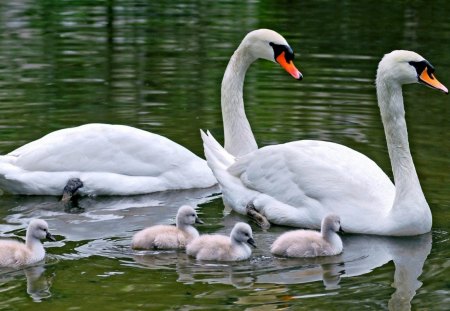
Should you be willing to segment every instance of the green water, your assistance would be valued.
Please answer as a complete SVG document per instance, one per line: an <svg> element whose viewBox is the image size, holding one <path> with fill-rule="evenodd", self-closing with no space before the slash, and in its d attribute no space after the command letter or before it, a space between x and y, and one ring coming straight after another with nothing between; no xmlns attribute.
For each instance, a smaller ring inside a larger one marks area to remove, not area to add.
<svg viewBox="0 0 450 311"><path fill-rule="evenodd" d="M437 78L450 87L450 55L448 51L450 1L244 1L144 1L122 0L92 1L9 0L0 2L0 154L4 154L53 130L93 122L125 124L164 135L202 156L199 128L210 129L219 140L223 139L220 106L220 82L229 57L247 32L257 28L271 28L284 35L296 53L296 64L306 78L301 82L295 81L275 64L263 61L253 64L247 76L244 93L248 117L260 146L307 138L333 141L344 144L370 156L391 176L384 136L375 96L374 79L377 64L383 54L395 49L409 49L420 53L435 66ZM449 170L450 133L448 97L422 86L412 85L404 88L410 144L420 180L433 214L433 232L420 237L396 238L349 235L343 236L345 250L342 255L323 259L279 259L269 255L268 246L286 228L274 227L266 233L253 226L258 247L248 261L233 264L199 263L178 251L133 253L128 246L134 231L155 223L171 223L180 204L198 204L200 217L206 222L198 228L201 233L228 233L236 221L248 221L244 216L225 212L218 189L173 192L133 197L81 199L77 210L65 210L54 197L0 196L0 236L24 236L28 220L37 217L46 219L58 241L45 243L48 255L44 264L25 270L0 270L0 310L389 310L446 310L450 304L449 262L450 203Z"/></svg>

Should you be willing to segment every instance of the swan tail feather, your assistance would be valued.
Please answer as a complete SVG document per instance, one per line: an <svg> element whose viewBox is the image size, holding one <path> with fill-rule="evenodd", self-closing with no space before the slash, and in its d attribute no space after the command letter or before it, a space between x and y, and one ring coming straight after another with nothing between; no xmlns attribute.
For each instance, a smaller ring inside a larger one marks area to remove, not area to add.
<svg viewBox="0 0 450 311"><path fill-rule="evenodd" d="M235 158L224 149L217 141L209 131L205 132L201 129L201 135L203 142L205 156L209 167L210 167L217 179L219 179L219 171L225 171L235 162Z"/></svg>

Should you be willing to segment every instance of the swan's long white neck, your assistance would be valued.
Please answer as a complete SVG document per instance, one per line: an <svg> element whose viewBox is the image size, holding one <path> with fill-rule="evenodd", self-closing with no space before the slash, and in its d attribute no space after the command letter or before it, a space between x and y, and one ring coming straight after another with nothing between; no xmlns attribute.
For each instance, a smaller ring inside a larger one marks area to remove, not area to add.
<svg viewBox="0 0 450 311"><path fill-rule="evenodd" d="M221 104L223 120L225 148L229 153L235 156L243 155L258 149L255 139L245 113L243 97L243 86L246 72L250 65L255 59L242 43L231 58L226 69L222 82L221 95Z"/></svg>
<svg viewBox="0 0 450 311"><path fill-rule="evenodd" d="M382 70L379 70L377 77L377 95L388 148L389 155L392 167L396 192L392 210L406 206L424 208L429 209L428 205L424 196L414 165L409 146L401 84L385 76Z"/></svg>

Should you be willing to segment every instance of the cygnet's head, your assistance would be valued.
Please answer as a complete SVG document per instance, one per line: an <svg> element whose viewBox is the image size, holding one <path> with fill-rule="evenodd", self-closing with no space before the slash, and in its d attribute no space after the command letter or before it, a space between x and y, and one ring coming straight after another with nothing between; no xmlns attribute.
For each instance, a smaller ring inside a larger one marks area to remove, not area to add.
<svg viewBox="0 0 450 311"><path fill-rule="evenodd" d="M245 242L256 248L256 244L254 240L252 235L252 231L251 227L247 224L242 222L237 222L239 223L236 223L230 234L231 238L238 242L243 243Z"/></svg>
<svg viewBox="0 0 450 311"><path fill-rule="evenodd" d="M323 218L321 226L323 232L324 231L330 231L330 230L335 232L342 231L341 226L340 218L338 215L334 214L329 214Z"/></svg>
<svg viewBox="0 0 450 311"><path fill-rule="evenodd" d="M299 70L295 66L293 62L294 58L294 53L293 51L285 39L275 31L267 29L259 29L251 32L243 39L242 43L254 57L256 59L260 58L279 63L287 72L296 79L301 80L303 77Z"/></svg>
<svg viewBox="0 0 450 311"><path fill-rule="evenodd" d="M194 225L192 224L198 223L203 224L204 222L200 219L199 219L195 210L193 207L186 205L182 205L179 209L177 213L176 220L177 225Z"/></svg>
<svg viewBox="0 0 450 311"><path fill-rule="evenodd" d="M429 62L420 55L414 52L405 50L396 50L385 55L379 64L377 74L377 83L381 82L380 79L393 80L400 84L405 84L420 83L448 94L448 89L438 81L434 74L435 70L431 63Z"/></svg>
<svg viewBox="0 0 450 311"><path fill-rule="evenodd" d="M46 221L39 219L33 219L29 224L27 231L27 236L30 236L39 240L48 239L46 240L57 241L49 231L48 225Z"/></svg>

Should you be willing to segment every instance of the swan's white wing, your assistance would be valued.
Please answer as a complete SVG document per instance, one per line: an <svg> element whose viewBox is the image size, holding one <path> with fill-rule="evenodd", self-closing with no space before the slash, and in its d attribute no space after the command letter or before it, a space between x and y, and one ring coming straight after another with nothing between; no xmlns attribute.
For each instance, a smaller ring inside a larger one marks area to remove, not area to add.
<svg viewBox="0 0 450 311"><path fill-rule="evenodd" d="M166 138L161 136L131 127L119 125L97 124L88 124L78 127L65 129L53 132L37 140L23 146L7 155L16 157L15 164L25 170L32 171L58 172L62 171L97 172L105 172L137 176L156 176L173 167L188 164L195 157L190 151Z"/></svg>
<svg viewBox="0 0 450 311"><path fill-rule="evenodd" d="M393 184L384 172L371 160L362 154L344 146L330 142L304 140L278 145L265 147L238 159L228 170L232 174L239 177L247 188L269 195L277 200L295 207L323 207L330 211L342 213L343 209L363 208L367 205L376 206L375 210L392 206L395 190Z"/></svg>
<svg viewBox="0 0 450 311"><path fill-rule="evenodd" d="M55 131L37 140L23 146L4 156L0 156L0 188L12 193L60 195L69 178L80 178L84 185L79 191L86 194L119 195L140 194L173 189L205 188L214 185L216 181L206 162L182 146L175 143L165 137L123 125L93 124L88 124L82 126Z"/></svg>

